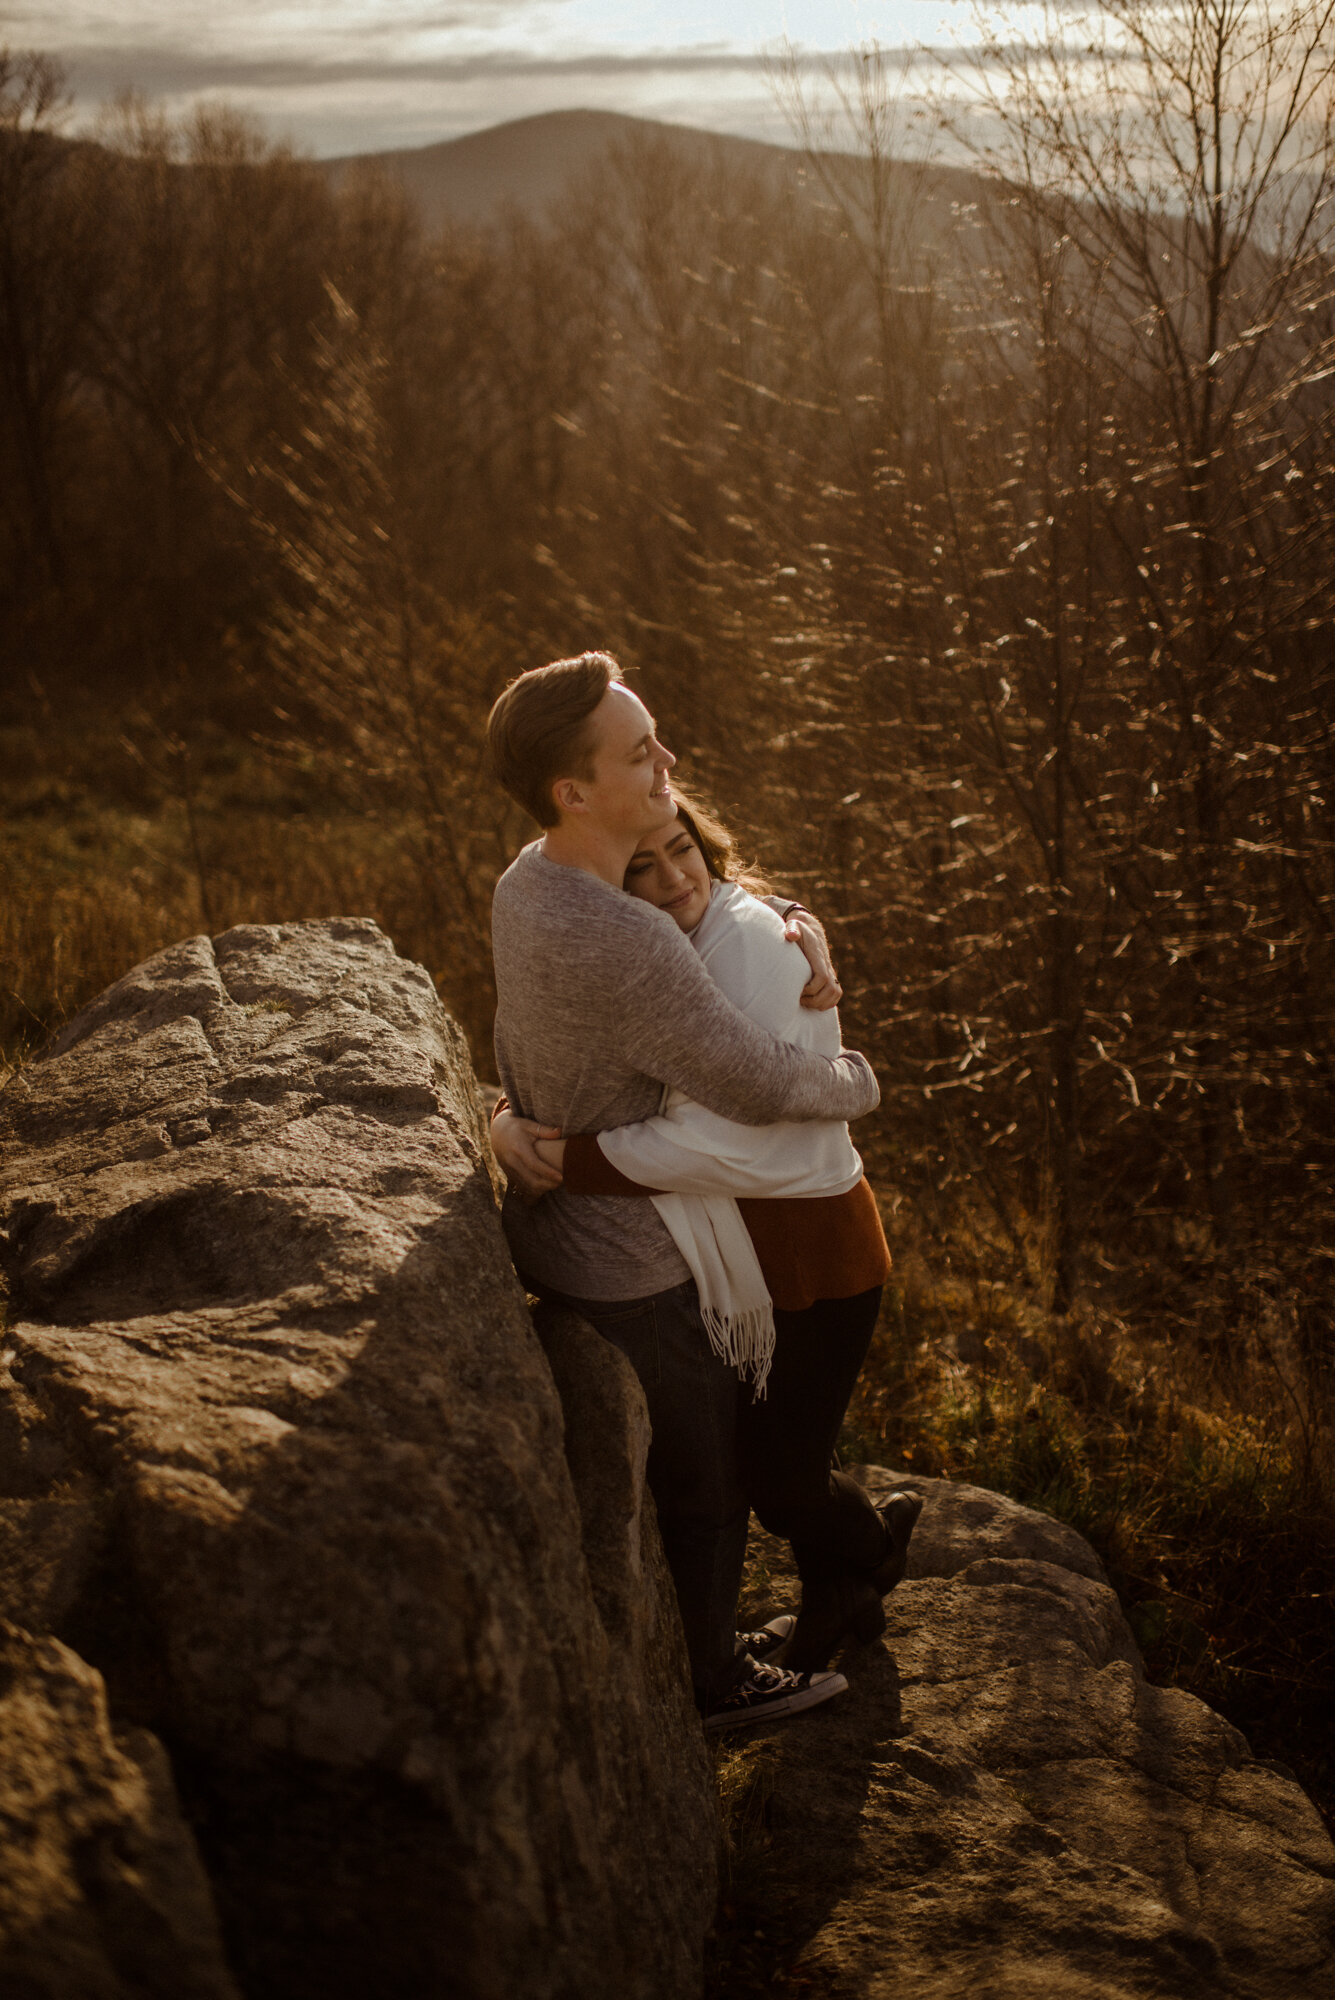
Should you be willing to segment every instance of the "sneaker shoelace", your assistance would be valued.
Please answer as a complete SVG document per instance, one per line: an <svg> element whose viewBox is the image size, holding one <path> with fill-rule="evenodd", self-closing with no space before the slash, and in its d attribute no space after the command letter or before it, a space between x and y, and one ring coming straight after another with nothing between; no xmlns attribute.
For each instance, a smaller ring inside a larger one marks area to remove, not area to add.
<svg viewBox="0 0 1335 2000"><path fill-rule="evenodd" d="M785 1635L779 1635L764 1629L737 1633L737 1642L740 1650L757 1655L776 1650L784 1643Z"/></svg>
<svg viewBox="0 0 1335 2000"><path fill-rule="evenodd" d="M760 1662L752 1673L729 1696L723 1706L744 1706L755 1700L785 1691L795 1691L805 1677Z"/></svg>

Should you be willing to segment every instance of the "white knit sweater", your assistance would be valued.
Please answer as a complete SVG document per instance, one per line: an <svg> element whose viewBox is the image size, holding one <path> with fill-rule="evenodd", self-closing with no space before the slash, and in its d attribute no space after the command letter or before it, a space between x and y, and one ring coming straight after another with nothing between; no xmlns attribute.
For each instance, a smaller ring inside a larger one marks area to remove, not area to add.
<svg viewBox="0 0 1335 2000"><path fill-rule="evenodd" d="M716 1351L755 1382L757 1395L763 1394L774 1344L773 1307L735 1197L827 1196L845 1193L861 1179L863 1165L844 1124L834 1121L781 1122L758 1127L742 1125L700 1106L677 1089L668 1089L657 1117L601 1133L597 1142L609 1161L632 1180L669 1191L651 1199L696 1280L704 1321ZM785 1043L834 1057L841 1047L837 1013L802 1009L799 998L810 971L801 949L786 939L783 922L774 910L736 884L716 884L708 909L690 939L722 993L759 1025Z"/></svg>

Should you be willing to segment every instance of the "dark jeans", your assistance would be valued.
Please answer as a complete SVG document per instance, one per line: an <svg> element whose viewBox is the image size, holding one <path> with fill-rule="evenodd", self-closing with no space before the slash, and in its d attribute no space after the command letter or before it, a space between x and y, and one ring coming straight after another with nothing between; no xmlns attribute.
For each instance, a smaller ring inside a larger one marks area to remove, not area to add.
<svg viewBox="0 0 1335 2000"><path fill-rule="evenodd" d="M706 1708L739 1677L734 1649L737 1600L745 1551L749 1512L735 1457L739 1379L713 1352L699 1312L695 1283L689 1279L674 1288L641 1298L611 1302L579 1299L534 1286L541 1295L573 1309L628 1358L644 1389L652 1432L647 1474L666 1556L674 1580L698 1704Z"/></svg>
<svg viewBox="0 0 1335 2000"><path fill-rule="evenodd" d="M767 1530L790 1541L804 1585L875 1566L884 1554L885 1532L868 1494L831 1464L840 1427L877 1320L882 1290L878 1287L850 1298L819 1301L801 1312L775 1311L776 1343L765 1399L751 1400L744 1391L738 1406L738 1450L744 1484L756 1515Z"/></svg>

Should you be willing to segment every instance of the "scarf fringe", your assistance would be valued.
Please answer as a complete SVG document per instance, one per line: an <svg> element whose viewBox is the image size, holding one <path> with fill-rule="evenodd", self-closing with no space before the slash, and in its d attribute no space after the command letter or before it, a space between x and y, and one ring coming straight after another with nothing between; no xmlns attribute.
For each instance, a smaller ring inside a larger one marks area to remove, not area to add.
<svg viewBox="0 0 1335 2000"><path fill-rule="evenodd" d="M744 1380L750 1378L754 1385L754 1400L764 1400L775 1346L775 1326L772 1303L767 1300L764 1304L739 1312L728 1312L713 1306L701 1308L701 1315L713 1351Z"/></svg>

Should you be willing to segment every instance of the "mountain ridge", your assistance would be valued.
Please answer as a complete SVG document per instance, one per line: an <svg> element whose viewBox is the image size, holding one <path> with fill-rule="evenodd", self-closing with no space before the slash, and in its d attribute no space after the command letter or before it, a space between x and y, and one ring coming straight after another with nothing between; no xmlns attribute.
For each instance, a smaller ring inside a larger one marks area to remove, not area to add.
<svg viewBox="0 0 1335 2000"><path fill-rule="evenodd" d="M731 158L739 168L786 172L804 158L797 149L623 113L578 108L531 115L423 146L324 158L313 163L336 185L355 169L375 166L415 197L429 225L448 221L484 224L509 204L532 213L541 211L613 144L656 136L692 153Z"/></svg>

